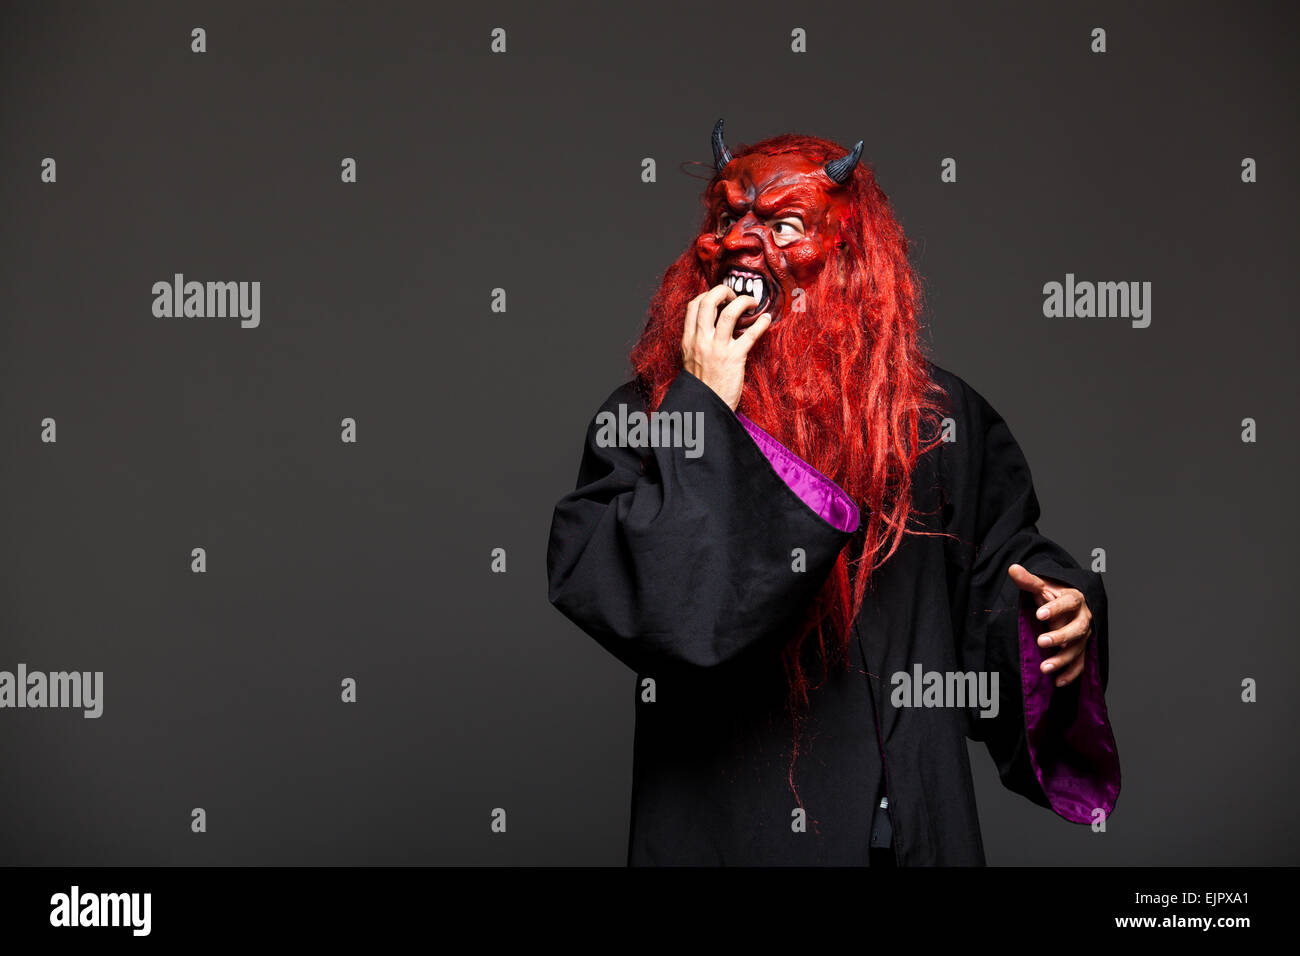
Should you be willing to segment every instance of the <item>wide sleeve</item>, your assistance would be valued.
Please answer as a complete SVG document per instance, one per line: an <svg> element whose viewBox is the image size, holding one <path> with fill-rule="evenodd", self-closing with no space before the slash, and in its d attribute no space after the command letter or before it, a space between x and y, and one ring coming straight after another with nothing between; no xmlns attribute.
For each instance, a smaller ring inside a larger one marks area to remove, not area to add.
<svg viewBox="0 0 1300 956"><path fill-rule="evenodd" d="M714 667L769 639L777 648L807 610L859 521L858 509L843 491L756 427L745 423L702 381L683 370L673 382L657 412L663 423L690 421L698 434L695 449L612 440L613 424L647 412L635 389L626 385L612 394L590 424L575 491L562 498L555 508L548 546L549 598L554 605L616 657L640 673L676 666Z"/></svg>
<svg viewBox="0 0 1300 956"><path fill-rule="evenodd" d="M1063 548L1037 531L1040 510L1029 467L1005 420L972 388L959 380L955 398L957 438L948 448L951 516L947 529L971 547L959 557L953 605L963 613L955 623L964 668L999 674L999 705L996 717L970 713L971 736L986 743L1005 785L1072 822L1094 823L1097 809L1109 817L1120 791L1120 765L1104 696L1108 678L1108 608L1102 575L1082 568ZM1017 587L1007 573L1011 563L1082 591L1092 616L1093 632L1086 646L1085 670L1066 687L1056 688L1057 673L1042 673L1039 664L1054 652L1037 647L1036 638L1049 628L1035 617L1036 602Z"/></svg>

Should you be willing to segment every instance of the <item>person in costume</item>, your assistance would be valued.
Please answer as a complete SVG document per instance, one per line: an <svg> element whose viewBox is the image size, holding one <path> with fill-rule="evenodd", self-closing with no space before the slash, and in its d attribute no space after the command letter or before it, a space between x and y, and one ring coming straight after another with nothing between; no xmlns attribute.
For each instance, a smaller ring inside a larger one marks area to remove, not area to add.
<svg viewBox="0 0 1300 956"><path fill-rule="evenodd" d="M631 358L635 378L612 393L590 422L575 489L555 507L548 548L549 600L637 675L629 865L981 865L985 862L965 739L984 742L1005 786L1073 823L1098 824L1113 811L1120 783L1117 749L1107 714L1107 605L1103 580L1038 531L1039 507L1028 465L1005 419L962 378L928 360L919 339L920 288L903 230L860 152L816 137L786 133L731 152L719 119L711 136L714 161L700 233L665 273ZM660 435L670 437L681 420L697 422L696 451L613 433L611 420L655 413Z"/></svg>

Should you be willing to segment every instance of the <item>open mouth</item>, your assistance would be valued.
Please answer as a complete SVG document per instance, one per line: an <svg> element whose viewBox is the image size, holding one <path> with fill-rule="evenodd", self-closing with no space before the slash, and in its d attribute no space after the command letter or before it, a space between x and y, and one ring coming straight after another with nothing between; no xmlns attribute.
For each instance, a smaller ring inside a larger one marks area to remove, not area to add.
<svg viewBox="0 0 1300 956"><path fill-rule="evenodd" d="M723 274L722 281L741 295L749 295L758 300L758 304L742 313L737 322L737 327L743 327L753 323L763 311L770 311L776 292L776 286L762 273L737 267L731 267Z"/></svg>

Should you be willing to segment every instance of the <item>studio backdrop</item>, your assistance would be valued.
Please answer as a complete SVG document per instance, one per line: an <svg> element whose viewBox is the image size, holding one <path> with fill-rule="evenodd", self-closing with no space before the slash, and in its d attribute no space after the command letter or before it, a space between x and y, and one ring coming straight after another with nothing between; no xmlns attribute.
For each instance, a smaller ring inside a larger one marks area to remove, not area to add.
<svg viewBox="0 0 1300 956"><path fill-rule="evenodd" d="M1297 439L1295 7L1284 3L546 4L8 3L0 21L0 292L0 683L0 864L623 864L627 849L635 675L548 604L544 554L554 503L573 488L586 424L629 372L627 357L666 266L695 240L717 117L734 145L799 131L862 149L900 218L925 283L924 342L935 361L969 381L1005 418L1031 465L1045 532L1105 580L1110 615L1109 711L1123 765L1123 791L1104 831L1069 824L1003 788L983 747L970 747L990 864L1296 864ZM1052 283L1065 290L1116 282L1133 295L1113 313L1052 307ZM220 288L222 308L186 308L188 283Z"/></svg>

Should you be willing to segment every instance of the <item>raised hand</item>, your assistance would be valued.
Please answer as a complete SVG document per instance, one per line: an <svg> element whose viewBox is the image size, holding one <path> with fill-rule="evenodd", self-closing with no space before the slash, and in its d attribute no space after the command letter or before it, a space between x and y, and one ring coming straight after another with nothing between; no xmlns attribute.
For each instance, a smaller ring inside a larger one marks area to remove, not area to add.
<svg viewBox="0 0 1300 956"><path fill-rule="evenodd" d="M682 344L684 368L707 385L725 401L733 411L737 409L743 389L745 363L750 350L771 325L771 314L766 312L754 319L739 335L735 334L737 324L744 312L759 305L755 297L737 294L729 285L720 284L690 301L686 311Z"/></svg>
<svg viewBox="0 0 1300 956"><path fill-rule="evenodd" d="M1085 651L1088 638L1092 635L1092 614L1081 591L1066 584L1033 574L1019 564L1012 564L1007 572L1019 588L1033 596L1037 605L1036 617L1040 620L1048 621L1052 629L1043 633L1038 639L1038 645L1043 648L1053 648L1060 652L1042 662L1041 669L1044 673L1057 673L1055 686L1061 687L1075 680L1082 672L1085 662Z"/></svg>

